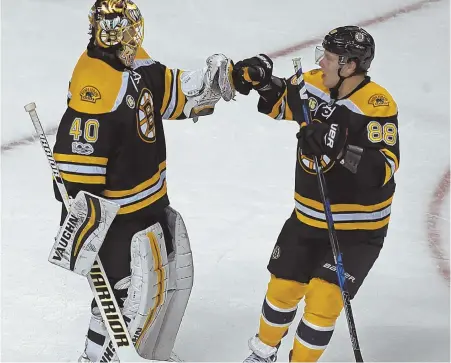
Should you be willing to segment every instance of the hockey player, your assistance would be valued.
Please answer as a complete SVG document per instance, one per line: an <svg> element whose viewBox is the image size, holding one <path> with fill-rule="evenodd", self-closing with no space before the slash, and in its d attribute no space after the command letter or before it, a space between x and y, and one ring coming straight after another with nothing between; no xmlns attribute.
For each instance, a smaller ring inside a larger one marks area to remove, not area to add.
<svg viewBox="0 0 451 363"><path fill-rule="evenodd" d="M238 62L234 67L233 79L236 90L245 95L255 88L260 95L257 110L275 119L296 120L300 125L296 155L295 208L281 230L268 265L271 276L263 304L258 334L248 341L252 353L244 362L275 362L278 348L294 319L299 301L304 297L305 305L304 313L297 329L289 360L297 362L317 361L328 345L337 319L343 307L324 211L319 192L313 156L318 157L326 180L334 222L346 272L347 286L352 299L378 257L386 236L395 186L394 175L399 165L399 141L396 103L388 91L370 79L367 73L375 54L375 44L371 34L356 26L343 26L330 31L316 51L316 60L320 67L304 74L308 97L308 102L313 122L307 125L302 114L298 87L295 76L285 79L272 76L272 61L265 54Z"/></svg>
<svg viewBox="0 0 451 363"><path fill-rule="evenodd" d="M228 79L231 62L224 55L213 55L207 59L207 67L191 72L168 68L151 58L141 46L144 34L144 21L139 9L131 0L97 0L89 13L91 37L87 49L81 56L72 74L68 95L68 107L59 125L54 148L54 155L69 193L73 198L81 189L119 203L120 209L110 228L99 252L99 256L121 309L138 353L146 359L169 360L175 340L191 291L193 280L192 256L186 230L180 214L169 206L166 177L166 150L162 119L182 119L211 114L216 103L222 98L229 101L235 93ZM84 352L80 360L96 362L116 360L109 337L97 306L94 301ZM57 199L62 199L56 190Z"/></svg>

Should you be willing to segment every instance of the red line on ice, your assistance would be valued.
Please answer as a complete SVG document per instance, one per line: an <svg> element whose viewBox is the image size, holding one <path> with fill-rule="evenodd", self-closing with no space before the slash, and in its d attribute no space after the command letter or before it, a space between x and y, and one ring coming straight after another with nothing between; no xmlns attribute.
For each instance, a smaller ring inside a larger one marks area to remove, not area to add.
<svg viewBox="0 0 451 363"><path fill-rule="evenodd" d="M388 12L384 14L371 19L364 20L353 25L366 27L387 21L398 16L422 9L424 5L437 2L444 1L442 0L422 0L417 2ZM268 54L271 58L275 58L288 55L289 54L306 48L311 46L320 44L322 40L324 35L320 35L322 36L312 38L299 43L297 43L280 50L278 50Z"/></svg>
<svg viewBox="0 0 451 363"><path fill-rule="evenodd" d="M415 3L396 9L374 18L362 21L356 24L363 27L368 26L387 21L395 17L421 9L426 4L442 1L444 0L422 0ZM280 50L268 53L269 56L273 58L284 56L307 47L315 45L321 42L323 35L320 37L316 37L309 40L298 43ZM35 137L34 136L23 138L6 143L1 145L1 152L7 151L19 146L25 145L35 141ZM48 134L52 134L56 133L57 129L56 127L45 131Z"/></svg>
<svg viewBox="0 0 451 363"><path fill-rule="evenodd" d="M436 187L434 191L433 197L430 203L427 218L428 240L429 246L434 257L437 263L440 275L449 283L450 279L450 272L449 257L447 253L444 249L443 241L441 232L444 226L439 223L443 218L441 215L443 204L450 190L450 169L447 170Z"/></svg>

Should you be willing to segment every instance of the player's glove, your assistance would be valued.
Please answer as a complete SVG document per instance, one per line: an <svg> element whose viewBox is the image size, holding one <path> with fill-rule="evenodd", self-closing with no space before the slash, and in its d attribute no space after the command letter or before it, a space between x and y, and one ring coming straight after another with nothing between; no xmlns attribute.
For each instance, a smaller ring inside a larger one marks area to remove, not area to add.
<svg viewBox="0 0 451 363"><path fill-rule="evenodd" d="M342 157L344 148L345 148L347 139L347 128L341 127L337 124L333 124L329 125L325 123L318 122L314 122L308 125L304 122L302 122L300 131L296 135L299 140L299 144L303 154L307 156L314 156L321 157L322 155L326 155L333 160L337 160Z"/></svg>
<svg viewBox="0 0 451 363"><path fill-rule="evenodd" d="M235 64L233 68L232 75L235 90L244 95L248 95L251 90L254 89L258 91L264 89L271 81L273 66L272 60L266 54L258 54L260 55L240 61Z"/></svg>

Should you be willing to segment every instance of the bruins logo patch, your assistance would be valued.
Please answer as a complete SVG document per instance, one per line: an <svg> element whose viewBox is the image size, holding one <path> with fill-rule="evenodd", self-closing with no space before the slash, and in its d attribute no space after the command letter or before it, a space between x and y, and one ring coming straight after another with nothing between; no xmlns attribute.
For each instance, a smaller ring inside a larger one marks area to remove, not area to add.
<svg viewBox="0 0 451 363"><path fill-rule="evenodd" d="M153 97L151 91L145 88L144 87L138 100L138 106L136 115L137 123L137 130L140 137L143 141L148 143L152 143L156 141L156 134L154 116L154 112Z"/></svg>
<svg viewBox="0 0 451 363"><path fill-rule="evenodd" d="M316 175L317 174L316 167L314 159L310 157L303 154L302 155L302 151L299 147L298 150L298 161L301 166L307 173ZM318 160L320 165L323 172L324 173L328 172L333 166L336 163L327 156L323 154L319 160Z"/></svg>
<svg viewBox="0 0 451 363"><path fill-rule="evenodd" d="M92 86L85 86L80 92L80 96L82 101L90 102L95 104L97 100L101 99L101 95L99 90L96 88Z"/></svg>
<svg viewBox="0 0 451 363"><path fill-rule="evenodd" d="M368 103L373 105L375 107L385 106L389 106L389 101L385 95L381 94L376 94L372 96L369 98Z"/></svg>

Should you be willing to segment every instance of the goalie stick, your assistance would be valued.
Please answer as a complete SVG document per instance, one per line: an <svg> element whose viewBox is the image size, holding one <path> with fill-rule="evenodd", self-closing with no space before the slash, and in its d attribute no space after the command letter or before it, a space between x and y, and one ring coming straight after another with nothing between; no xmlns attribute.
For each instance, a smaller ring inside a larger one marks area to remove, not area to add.
<svg viewBox="0 0 451 363"><path fill-rule="evenodd" d="M363 362L363 358L361 352L359 344L353 315L351 305L350 296L346 284L345 272L343 264L341 251L340 251L329 200L324 175L321 167L315 155L314 160L317 173L318 185L321 198L324 207L325 215L328 227L329 237L336 266L336 271L339 285L342 295L342 299L346 316L350 337L356 362ZM306 87L302 72L301 57L292 59L294 65L296 81L299 88L300 99L304 118L307 124L311 123L311 117L307 102L308 98L306 91Z"/></svg>
<svg viewBox="0 0 451 363"><path fill-rule="evenodd" d="M108 333L117 356L120 361L146 361L139 356L134 346L110 284L106 275L99 257L97 256L87 278L97 304L99 308ZM47 157L55 181L67 211L70 209L70 199L47 139L36 111L36 103L29 103L23 107L29 114L40 140L41 145Z"/></svg>

